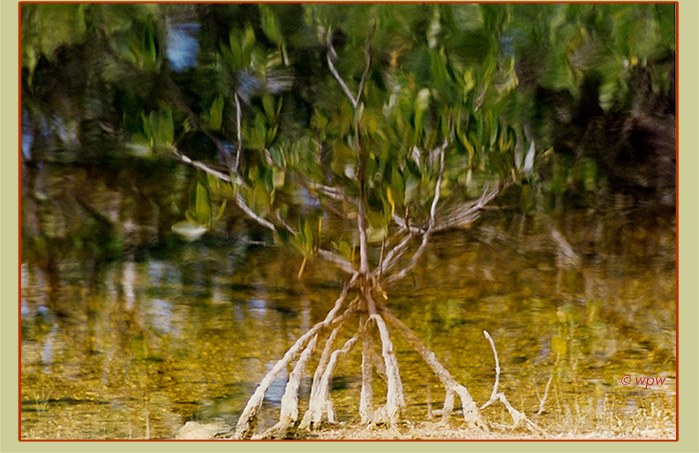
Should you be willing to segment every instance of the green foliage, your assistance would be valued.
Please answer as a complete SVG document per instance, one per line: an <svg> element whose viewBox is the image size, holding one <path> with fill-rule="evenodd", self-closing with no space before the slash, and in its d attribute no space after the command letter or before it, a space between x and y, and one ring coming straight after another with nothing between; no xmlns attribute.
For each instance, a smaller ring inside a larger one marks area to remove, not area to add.
<svg viewBox="0 0 699 453"><path fill-rule="evenodd" d="M141 124L138 132L134 133L132 138L131 149L138 154L146 155L155 151L161 151L166 150L174 143L175 135L175 130L172 112L168 107L160 111L152 111L148 114L141 112Z"/></svg>
<svg viewBox="0 0 699 453"><path fill-rule="evenodd" d="M85 20L85 4L59 4L46 4L22 5L22 65L28 69L29 81L39 60L43 57L54 61L54 53L59 46L80 43L84 38L87 27Z"/></svg>
<svg viewBox="0 0 699 453"><path fill-rule="evenodd" d="M217 178L208 175L192 185L189 195L189 207L185 214L186 219L177 223L172 226L172 230L186 240L196 240L208 231L214 226L215 222L221 219L225 211L227 204L225 197L217 209L212 200L212 195L226 195L230 196L234 195L225 189Z"/></svg>
<svg viewBox="0 0 699 453"><path fill-rule="evenodd" d="M56 72L63 71L59 49L73 52L84 62L91 94L89 118L117 118L109 127L126 132L130 149L144 155L168 152L174 146L187 155L192 151L213 155L212 150L187 150L186 145L205 141L210 149L217 143L238 144L238 121L243 146L227 156L228 162L209 162L214 168L240 158L239 166L231 175L234 184L208 181L194 183L187 222L209 228L216 217L209 196L239 197L262 219L286 222L296 234L276 233L276 239L309 255L321 242L320 217L308 218L308 204L328 201L308 188L319 183L355 200L360 192L357 181L360 152L366 156L366 206L371 239L378 242L389 235L396 215L420 223L427 219L439 171L438 148L447 143L441 197L455 203L480 195L485 185L528 172L528 193L557 195L573 191L597 192L605 187L605 170L599 159L583 150L575 156L562 156L553 148L546 178L538 175L543 149L550 149L562 121L557 113L588 102L606 112L630 112L637 68L649 68L651 88L663 96L672 96L671 68L674 52L674 8L669 4L311 4L216 5L215 14L189 10L190 20L199 24L197 67L178 74L165 63L168 52L168 26L185 16L178 5L148 4L126 5L118 4L22 5L23 102L46 119L57 115L40 95ZM327 55L355 97L365 70L366 40L374 23L369 70L356 109L329 70ZM334 247L343 257L353 256L354 241L335 237ZM569 101L554 112L543 92ZM589 100L589 80L599 81ZM36 77L51 69L50 77ZM351 203L340 207L352 211Z"/></svg>
<svg viewBox="0 0 699 453"><path fill-rule="evenodd" d="M209 114L209 128L213 130L218 130L222 127L223 116L224 100L223 96L218 95L212 104Z"/></svg>

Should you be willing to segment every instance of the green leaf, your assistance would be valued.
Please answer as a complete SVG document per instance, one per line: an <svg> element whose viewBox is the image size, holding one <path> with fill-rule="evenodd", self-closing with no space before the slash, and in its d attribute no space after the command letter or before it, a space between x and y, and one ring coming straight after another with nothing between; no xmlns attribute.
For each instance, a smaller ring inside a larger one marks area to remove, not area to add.
<svg viewBox="0 0 699 453"><path fill-rule="evenodd" d="M387 226L387 221L385 213L384 214L383 209L379 210L369 208L366 211L366 217L369 223L369 225L375 229L381 229Z"/></svg>
<svg viewBox="0 0 699 453"><path fill-rule="evenodd" d="M223 113L224 101L223 96L218 95L214 101L210 109L209 120L209 127L214 130L220 130L222 125Z"/></svg>
<svg viewBox="0 0 699 453"><path fill-rule="evenodd" d="M200 223L205 225L210 224L212 212L208 189L201 183L197 182L195 190L196 191L195 200L195 207L194 211L196 220Z"/></svg>
<svg viewBox="0 0 699 453"><path fill-rule="evenodd" d="M257 147L256 148L260 149L264 148L264 144L266 143L267 133L267 129L264 117L258 113L255 115L254 122L254 128Z"/></svg>
<svg viewBox="0 0 699 453"><path fill-rule="evenodd" d="M440 91L444 90L447 80L447 63L446 56L443 48L438 51L431 51L431 69L430 73L432 82L434 83L436 89Z"/></svg>
<svg viewBox="0 0 699 453"><path fill-rule="evenodd" d="M551 349L558 354L562 356L566 354L567 350L567 341L557 336L555 336L551 338Z"/></svg>
<svg viewBox="0 0 699 453"><path fill-rule="evenodd" d="M267 94L262 97L262 102L264 111L267 118L270 122L276 121L276 115L274 99L271 95Z"/></svg>
<svg viewBox="0 0 699 453"><path fill-rule="evenodd" d="M168 144L173 143L174 139L174 125L172 115L172 111L169 109L165 109L159 117L159 139Z"/></svg>
<svg viewBox="0 0 699 453"><path fill-rule="evenodd" d="M261 209L265 209L269 207L270 203L270 194L266 188L266 182L262 179L258 179L255 183L253 192L254 202L257 211L260 212Z"/></svg>
<svg viewBox="0 0 699 453"><path fill-rule="evenodd" d="M414 107L415 114L414 127L414 137L413 139L415 143L419 143L419 137L421 136L424 124L424 119L425 113L429 105L430 98L430 94L429 89L425 88L419 91L416 97Z"/></svg>
<svg viewBox="0 0 699 453"><path fill-rule="evenodd" d="M354 247L345 239L341 239L337 242L332 243L335 249L346 259L352 263L354 256Z"/></svg>
<svg viewBox="0 0 699 453"><path fill-rule="evenodd" d="M402 204L405 199L406 186L404 176L396 166L391 166L390 188L386 189L391 191L391 197L394 203Z"/></svg>
<svg viewBox="0 0 699 453"><path fill-rule="evenodd" d="M419 182L420 182L418 178L411 174L409 174L405 181L405 204L408 204L414 200L418 192Z"/></svg>
<svg viewBox="0 0 699 453"><path fill-rule="evenodd" d="M280 168L286 168L286 160L283 151L279 146L275 145L270 148L270 154L272 161L274 165Z"/></svg>
<svg viewBox="0 0 699 453"><path fill-rule="evenodd" d="M386 226L378 228L371 226L367 229L367 240L371 243L375 243L380 242L386 238L388 234L388 229Z"/></svg>
<svg viewBox="0 0 699 453"><path fill-rule="evenodd" d="M303 227L303 237L304 241L303 244L306 254L310 254L313 251L315 238L315 229L312 220L305 217Z"/></svg>
<svg viewBox="0 0 699 453"><path fill-rule="evenodd" d="M284 170L274 167L272 171L273 175L273 188L276 189L283 187L285 182L285 175L286 175Z"/></svg>
<svg viewBox="0 0 699 453"><path fill-rule="evenodd" d="M591 158L583 158L581 162L581 169L583 184L587 191L593 191L596 189L597 175L597 165L595 160Z"/></svg>
<svg viewBox="0 0 699 453"><path fill-rule="evenodd" d="M277 46L282 45L282 37L280 33L276 16L269 5L261 4L259 6L260 11L261 27L268 39Z"/></svg>
<svg viewBox="0 0 699 453"><path fill-rule="evenodd" d="M227 200L224 199L221 205L218 210L216 215L213 220L220 220L224 214L227 203Z"/></svg>
<svg viewBox="0 0 699 453"><path fill-rule="evenodd" d="M229 46L228 51L222 49L229 62L233 71L239 71L247 69L251 66L252 56L256 41L253 29L248 25L244 31L233 28L229 35Z"/></svg>

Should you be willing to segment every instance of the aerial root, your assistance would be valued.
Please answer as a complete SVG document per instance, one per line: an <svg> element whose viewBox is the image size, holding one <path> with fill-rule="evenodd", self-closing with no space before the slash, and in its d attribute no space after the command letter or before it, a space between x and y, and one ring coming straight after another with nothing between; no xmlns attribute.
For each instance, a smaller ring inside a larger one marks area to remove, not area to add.
<svg viewBox="0 0 699 453"><path fill-rule="evenodd" d="M336 326L344 322L356 310L352 307L348 308L338 317L337 312L346 294L344 291L342 296L338 300L334 308L323 321L316 324L303 335L289 348L285 354L264 377L249 400L238 421L235 432L234 437L240 439L246 439L251 437L254 432L258 419L260 409L264 400L264 396L272 383L280 372L292 362L302 348L313 338L322 331ZM294 413L292 401L287 397L287 416L291 416ZM307 350L309 355L313 352L313 348Z"/></svg>
<svg viewBox="0 0 699 453"><path fill-rule="evenodd" d="M432 369L446 390L446 394L443 408L439 411L436 410L432 413L443 415L440 423L444 424L448 423L454 408L456 394L461 399L464 419L467 424L487 430L487 426L480 414L475 402L466 388L457 382L448 371L437 359L434 353L426 347L422 341L416 336L414 332L391 313L386 307L382 307L381 311L386 320L399 331L412 347Z"/></svg>
<svg viewBox="0 0 699 453"><path fill-rule="evenodd" d="M374 321L378 327L382 348L383 366L387 384L386 403L373 414L371 422L377 424L384 424L393 425L398 422L401 412L405 405L402 383L399 372L398 363L387 326L382 316L376 313L368 317L368 321Z"/></svg>
<svg viewBox="0 0 699 453"><path fill-rule="evenodd" d="M373 349L373 341L368 329L368 318L365 314L360 321L360 332L363 344L362 355L362 363L361 367L362 373L362 382L360 394L359 409L360 419L362 424L368 424L374 421L374 413L372 408L373 396L373 380L372 367L376 355Z"/></svg>
<svg viewBox="0 0 699 453"><path fill-rule="evenodd" d="M358 340L360 334L356 334L345 342L342 348L334 350L327 359L327 353L331 348L336 336L336 329L326 343L326 347L321 358L321 363L316 370L310 398L309 402L309 406L299 427L301 429L306 429L318 427L322 420L322 416L325 411L327 418L330 423L336 423L336 419L332 403L329 396L331 378L336 368L340 356L348 353L354 346Z"/></svg>
<svg viewBox="0 0 699 453"><path fill-rule="evenodd" d="M305 348L289 376L284 395L281 400L281 407L279 421L259 437L264 438L275 438L286 437L288 430L298 419L299 414L298 407L298 391L302 374L305 367L315 348L318 335L315 335Z"/></svg>
<svg viewBox="0 0 699 453"><path fill-rule="evenodd" d="M249 400L237 424L234 437L240 439L247 439L253 437L264 397L270 386L280 372L298 357L289 377L281 403L279 422L254 438L272 438L287 437L290 429L298 423L298 428L302 430L318 428L325 417L331 424L337 422L330 395L331 380L341 357L349 353L358 342L362 341L362 384L359 406L359 411L362 423L367 424L395 426L405 406L404 394L396 356L387 324L393 325L432 370L444 387L446 392L442 410L430 410L430 415L442 415L439 424L447 425L454 411L457 394L461 402L464 420L469 426L489 430L481 414L482 410L498 401L503 404L514 420L513 429L522 424L535 434L544 435L544 431L511 405L503 392L498 392L500 369L498 356L492 337L483 331L494 352L496 375L490 399L479 409L465 386L459 384L410 328L405 325L384 306L361 313L357 307L357 298L341 314L337 314L348 292L344 292L324 321L316 324L297 340L285 354L264 377ZM312 356L322 340L325 344L314 374L308 408L299 424L299 390L302 376ZM375 411L372 407L374 369L386 381L386 403ZM338 348L335 343L346 321L354 314L360 312L358 332ZM381 346L381 355L377 354L369 327L373 321L376 325Z"/></svg>
<svg viewBox="0 0 699 453"><path fill-rule="evenodd" d="M486 330L483 333L490 343L494 354L496 375L494 384L490 399L479 409L483 410L485 408L498 401L503 403L513 419L513 425L512 429L514 429L522 423L533 433L539 435L546 435L545 431L527 418L525 414L517 410L510 404L505 395L504 392L498 392L500 370L499 361L496 348L493 339Z"/></svg>
<svg viewBox="0 0 699 453"><path fill-rule="evenodd" d="M328 398L320 396L327 391L321 387L325 370L331 356L331 352L335 342L341 326L339 325L333 329L326 342L314 374L309 401L309 407L304 416L301 426L305 429L312 426L311 422L316 423L320 422L322 415L324 401Z"/></svg>

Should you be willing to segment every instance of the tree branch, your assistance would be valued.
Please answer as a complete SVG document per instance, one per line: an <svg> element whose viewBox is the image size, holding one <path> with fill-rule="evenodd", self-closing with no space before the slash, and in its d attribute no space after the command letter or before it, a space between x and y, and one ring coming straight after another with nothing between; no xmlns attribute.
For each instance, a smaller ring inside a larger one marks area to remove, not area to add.
<svg viewBox="0 0 699 453"><path fill-rule="evenodd" d="M317 252L319 256L334 264L342 270L350 274L354 274L356 271L355 267L346 259L330 251L323 249L318 249Z"/></svg>
<svg viewBox="0 0 699 453"><path fill-rule="evenodd" d="M238 172L240 157L242 153L242 131L241 124L242 120L241 115L241 108L239 95L237 91L236 91L234 96L235 98L236 113L237 135L237 145L235 163L233 169L234 174Z"/></svg>
<svg viewBox="0 0 699 453"><path fill-rule="evenodd" d="M220 139L212 134L206 129L202 127L196 115L184 100L180 89L169 76L165 75L164 77L165 83L173 96L175 104L185 112L186 112L188 120L196 127L196 129L205 134L215 145L219 153L230 167L230 161L227 150Z"/></svg>
<svg viewBox="0 0 699 453"><path fill-rule="evenodd" d="M232 180L230 176L199 161L195 161L182 153L172 145L170 148L173 155L183 162L195 168L211 175L224 182L231 183ZM234 200L237 206L250 218L265 228L276 232L276 225L254 212L246 203L239 193L235 195ZM352 264L347 260L331 251L319 248L317 251L318 255L335 265L345 272L351 274L355 274L356 270ZM292 234L296 234L295 230L280 218L276 218L276 222Z"/></svg>
<svg viewBox="0 0 699 453"><path fill-rule="evenodd" d="M354 123L355 149L359 156L358 180L360 191L360 198L358 201L358 226L360 241L360 267L359 271L364 277L369 273L367 227L365 208L366 201L365 184L365 171L366 157L362 148L360 138L360 120L355 113ZM354 96L345 82L336 69L332 60L336 55L332 43L332 38L329 32L327 38L328 53L327 58L328 66L332 75L338 82L343 91L350 101L355 111L358 109L364 86L371 64L371 41L375 27L375 21L373 26L369 33L366 41L365 52L366 65L359 88L357 95Z"/></svg>
<svg viewBox="0 0 699 453"><path fill-rule="evenodd" d="M432 231L435 225L436 210L440 196L442 178L443 178L445 155L445 150L449 143L445 140L439 150L440 156L440 165L439 174L436 183L434 195L430 210L430 215L427 228L423 235L421 244L413 256L409 264L398 272L389 277L386 282L387 285L395 282L405 277L415 266L426 249Z"/></svg>
<svg viewBox="0 0 699 453"><path fill-rule="evenodd" d="M365 54L366 64L358 89L357 95L355 97L349 88L334 66L333 59L337 57L337 55L332 44L332 35L328 31L327 38L327 44L328 48L327 61L331 73L340 85L343 91L350 100L355 110L358 108L360 99L362 95L364 86L367 79L371 63L371 42L376 26L376 22L374 21L366 40L365 49Z"/></svg>
<svg viewBox="0 0 699 453"><path fill-rule="evenodd" d="M414 236L412 233L408 233L404 238L387 253L383 261L380 263L379 268L374 270L371 275L373 277L381 276L392 268L398 261L403 254L407 249Z"/></svg>
<svg viewBox="0 0 699 453"><path fill-rule="evenodd" d="M435 231L442 231L454 228L462 228L466 227L472 223L479 217L481 212L487 204L491 201L503 190L511 184L509 180L502 183L498 186L492 189L486 184L482 196L477 200L468 202L459 205L447 212L444 218L437 221L435 225Z"/></svg>
<svg viewBox="0 0 699 453"><path fill-rule="evenodd" d="M367 79L372 59L371 54L371 41L376 28L376 21L374 20L371 28L368 34L365 44L365 57L366 63L365 67L359 86L356 100L355 104L355 110L358 106L358 103L363 93L365 83Z"/></svg>
<svg viewBox="0 0 699 453"><path fill-rule="evenodd" d="M218 179L224 182L231 183L232 181L230 175L229 175L218 170L214 169L207 165L199 161L195 161L190 158L182 153L173 145L171 144L170 149L174 156L183 162L206 173L210 174L214 176Z"/></svg>
<svg viewBox="0 0 699 453"><path fill-rule="evenodd" d="M337 71L332 61L331 54L334 54L334 49L332 49L332 45L328 37L328 46L333 51L328 53L327 58L328 65L331 72L340 85L342 89L349 99L355 109L358 105L357 101L355 97L351 92L349 88Z"/></svg>

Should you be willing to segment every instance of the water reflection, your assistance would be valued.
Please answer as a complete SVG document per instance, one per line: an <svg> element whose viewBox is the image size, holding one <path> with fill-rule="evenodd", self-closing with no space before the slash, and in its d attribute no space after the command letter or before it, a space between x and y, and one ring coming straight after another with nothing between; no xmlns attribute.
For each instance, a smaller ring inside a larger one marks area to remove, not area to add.
<svg viewBox="0 0 699 453"><path fill-rule="evenodd" d="M226 229L194 243L181 243L167 232L176 217L167 207L178 194L170 186L166 200L156 188L129 191L129 175L121 175L123 186L84 174L46 167L34 170L44 176L23 178L23 183L47 193L44 203L31 197L34 191L23 188L22 339L22 437L33 438L169 438L187 420L234 422L257 383L302 332L323 318L337 296L341 277L318 261L309 263L301 281L296 276L302 260L258 243L266 240L234 218L226 219ZM393 311L420 336L458 380L466 384L478 403L488 400L493 380L493 356L481 332L487 329L496 341L502 369L501 386L513 403L548 427L612 430L612 417L625 417L631 424L650 419L651 411L672 415L675 405L675 277L674 222L659 218L640 218L612 213L603 218L582 212L555 224L558 240L541 220L491 213L473 230L440 235L413 275L388 292ZM395 342L408 404L407 415L425 418L432 407L440 407L444 392L409 346L397 336ZM354 421L360 382L358 351L354 351L338 368L332 395L339 418ZM95 225L94 215L69 196L79 185L65 181L80 181L86 204L112 222L92 235L84 232L85 224ZM273 423L288 374L281 374L268 395L262 425ZM623 375L665 377L664 385L646 388L619 384ZM673 429L672 417L658 430ZM580 261L565 261L573 251Z"/></svg>
<svg viewBox="0 0 699 453"><path fill-rule="evenodd" d="M168 27L167 54L168 59L171 65L174 70L180 72L186 69L195 67L197 63L197 58L199 49L197 37L200 28L200 24L194 23L187 23L185 24L172 24Z"/></svg>

